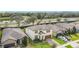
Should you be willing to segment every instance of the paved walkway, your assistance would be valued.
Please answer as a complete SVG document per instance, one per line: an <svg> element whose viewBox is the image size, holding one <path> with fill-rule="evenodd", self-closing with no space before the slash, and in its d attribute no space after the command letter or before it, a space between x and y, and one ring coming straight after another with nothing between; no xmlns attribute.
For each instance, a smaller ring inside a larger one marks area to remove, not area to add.
<svg viewBox="0 0 79 59"><path fill-rule="evenodd" d="M60 44L56 41L53 39L51 40L57 44L57 46L60 46Z"/></svg>
<svg viewBox="0 0 79 59"><path fill-rule="evenodd" d="M71 41L61 46L56 47L58 48L63 47L64 45L64 47L68 45L70 45L74 43L79 42L79 40L75 40L77 41Z"/></svg>

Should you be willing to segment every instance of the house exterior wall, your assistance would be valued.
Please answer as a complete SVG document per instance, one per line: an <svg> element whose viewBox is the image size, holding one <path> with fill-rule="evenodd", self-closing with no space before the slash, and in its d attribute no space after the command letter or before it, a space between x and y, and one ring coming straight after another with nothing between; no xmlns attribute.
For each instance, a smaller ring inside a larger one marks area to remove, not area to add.
<svg viewBox="0 0 79 59"><path fill-rule="evenodd" d="M45 40L47 36L50 36L51 39L52 35L52 31L50 29L50 32L46 32L45 34L38 35L41 37L37 37L41 40Z"/></svg>
<svg viewBox="0 0 79 59"><path fill-rule="evenodd" d="M35 39L35 32L29 29L27 29L25 30L27 35L33 40Z"/></svg>
<svg viewBox="0 0 79 59"><path fill-rule="evenodd" d="M36 34L35 31L33 31L30 29L26 29L26 33L33 41L36 37L37 35L38 39L43 40L45 40L46 35L47 36L51 36L50 39L52 36L52 30L51 30L48 32L44 31L47 33L43 34L38 34L38 31Z"/></svg>
<svg viewBox="0 0 79 59"><path fill-rule="evenodd" d="M47 33L43 36L45 36L44 39L46 39L46 37L47 37L51 38L52 36L52 30L49 30L51 31ZM49 36L50 36L51 37L49 37Z"/></svg>

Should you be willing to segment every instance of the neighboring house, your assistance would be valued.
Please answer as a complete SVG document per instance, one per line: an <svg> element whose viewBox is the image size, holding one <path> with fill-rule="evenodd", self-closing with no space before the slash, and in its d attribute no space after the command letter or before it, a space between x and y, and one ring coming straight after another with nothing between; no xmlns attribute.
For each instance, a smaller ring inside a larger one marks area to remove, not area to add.
<svg viewBox="0 0 79 59"><path fill-rule="evenodd" d="M14 19L12 22L11 20L9 24L8 22L8 27L17 27L18 25L16 21Z"/></svg>
<svg viewBox="0 0 79 59"><path fill-rule="evenodd" d="M47 38L51 38L52 32L52 31L47 32L44 30L40 30L34 31L30 29L27 28L26 31L26 33L32 40L37 39L43 40Z"/></svg>
<svg viewBox="0 0 79 59"><path fill-rule="evenodd" d="M22 42L22 40L26 35L21 29L17 28L5 28L7 29L3 29L3 32L1 42L2 46L8 48L9 47L13 47L17 46L18 42L17 44L18 40L20 45Z"/></svg>
<svg viewBox="0 0 79 59"><path fill-rule="evenodd" d="M0 27L16 27L18 25L16 21L14 20L12 21L4 21L0 22Z"/></svg>

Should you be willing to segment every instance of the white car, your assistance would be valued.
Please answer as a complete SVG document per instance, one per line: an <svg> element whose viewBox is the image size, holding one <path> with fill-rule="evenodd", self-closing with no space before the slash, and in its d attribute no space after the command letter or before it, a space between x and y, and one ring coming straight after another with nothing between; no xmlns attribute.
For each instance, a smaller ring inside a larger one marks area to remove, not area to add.
<svg viewBox="0 0 79 59"><path fill-rule="evenodd" d="M68 41L65 37L61 36L57 37L65 41L66 43Z"/></svg>

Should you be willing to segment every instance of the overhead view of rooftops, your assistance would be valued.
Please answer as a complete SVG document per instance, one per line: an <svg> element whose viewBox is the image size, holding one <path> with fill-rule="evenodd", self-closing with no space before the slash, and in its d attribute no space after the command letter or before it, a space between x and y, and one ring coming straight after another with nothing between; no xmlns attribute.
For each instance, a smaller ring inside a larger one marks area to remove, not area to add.
<svg viewBox="0 0 79 59"><path fill-rule="evenodd" d="M60 12L52 11L48 12L46 11L38 12L40 11L36 12L30 11L31 12L27 12L23 11L25 12L0 12L0 48L79 48L79 12L77 11L58 11Z"/></svg>

